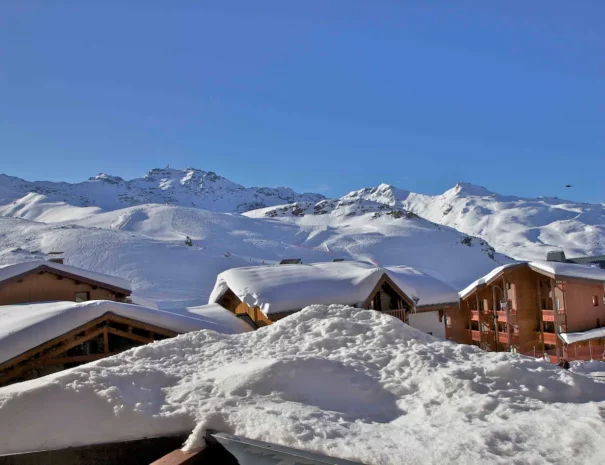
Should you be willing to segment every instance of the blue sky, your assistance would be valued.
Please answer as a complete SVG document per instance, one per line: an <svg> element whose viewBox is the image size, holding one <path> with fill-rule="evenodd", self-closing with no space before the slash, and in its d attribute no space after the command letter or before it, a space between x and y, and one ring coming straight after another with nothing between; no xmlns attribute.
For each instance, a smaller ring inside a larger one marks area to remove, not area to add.
<svg viewBox="0 0 605 465"><path fill-rule="evenodd" d="M177 1L71 2L57 0L52 2L0 2L0 171L29 179L79 181L101 172L133 178L154 167L194 167L211 170L244 185L286 186L333 196L384 182L417 192L438 194L463 179L501 193L528 196L549 195L591 202L605 202L605 1L522 1L390 2L386 1L212 2Z"/></svg>

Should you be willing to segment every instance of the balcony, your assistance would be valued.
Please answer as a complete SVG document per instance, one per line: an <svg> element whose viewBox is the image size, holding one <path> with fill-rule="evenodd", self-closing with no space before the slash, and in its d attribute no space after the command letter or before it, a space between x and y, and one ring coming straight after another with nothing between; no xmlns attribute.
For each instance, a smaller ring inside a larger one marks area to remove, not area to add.
<svg viewBox="0 0 605 465"><path fill-rule="evenodd" d="M498 335L498 342L500 343L507 344L511 344L515 345L519 344L520 339L518 334L512 333L511 332L510 339L510 343L509 341L509 337L508 333L504 332L499 332Z"/></svg>
<svg viewBox="0 0 605 465"><path fill-rule="evenodd" d="M543 342L546 344L553 344L553 345L557 344L557 339L558 341L557 335L554 333L550 333L544 332L543 334L544 338Z"/></svg>
<svg viewBox="0 0 605 465"><path fill-rule="evenodd" d="M494 318L492 316L493 314L489 311L483 311L471 310L471 320L474 321L491 321L490 318Z"/></svg>
<svg viewBox="0 0 605 465"><path fill-rule="evenodd" d="M471 339L474 341L480 341L481 339L480 335L480 331L471 330Z"/></svg>
<svg viewBox="0 0 605 465"><path fill-rule="evenodd" d="M555 320L555 315L554 310L542 310L542 320L546 322L554 322Z"/></svg>
<svg viewBox="0 0 605 465"><path fill-rule="evenodd" d="M508 316L506 311L498 311L497 313L497 317L499 322L504 322L509 323L516 324L517 320L516 316L516 312L515 310L511 310Z"/></svg>
<svg viewBox="0 0 605 465"><path fill-rule="evenodd" d="M406 322L406 310L402 309L398 309L394 310L390 310L382 312L383 313L394 317L399 319L404 322Z"/></svg>

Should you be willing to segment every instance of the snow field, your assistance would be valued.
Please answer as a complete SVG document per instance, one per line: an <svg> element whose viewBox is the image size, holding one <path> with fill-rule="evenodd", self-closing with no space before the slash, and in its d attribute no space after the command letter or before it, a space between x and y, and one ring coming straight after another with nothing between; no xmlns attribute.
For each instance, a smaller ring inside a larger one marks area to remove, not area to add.
<svg viewBox="0 0 605 465"><path fill-rule="evenodd" d="M531 358L505 353L487 353L473 347L440 341L379 312L340 306L311 306L270 326L247 334L227 335L202 330L127 351L119 355L47 377L0 389L0 453L127 439L193 430L185 446L190 449L203 445L203 431L208 427L239 435L377 465L450 463L471 464L596 464L605 461L605 391L603 383Z"/></svg>

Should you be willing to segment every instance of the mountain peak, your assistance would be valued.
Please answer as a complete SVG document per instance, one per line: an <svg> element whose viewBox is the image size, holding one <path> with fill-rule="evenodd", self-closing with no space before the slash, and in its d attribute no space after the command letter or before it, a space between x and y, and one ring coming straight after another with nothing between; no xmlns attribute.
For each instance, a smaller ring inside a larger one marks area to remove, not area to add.
<svg viewBox="0 0 605 465"><path fill-rule="evenodd" d="M448 190L445 194L450 193L457 195L484 196L490 196L494 194L484 187L470 183L464 182L458 182L452 189Z"/></svg>

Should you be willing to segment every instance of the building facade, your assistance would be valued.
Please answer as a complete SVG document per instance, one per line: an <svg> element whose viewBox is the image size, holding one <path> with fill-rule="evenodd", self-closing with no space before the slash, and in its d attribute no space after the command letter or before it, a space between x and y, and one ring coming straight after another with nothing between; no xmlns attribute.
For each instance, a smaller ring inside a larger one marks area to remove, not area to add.
<svg viewBox="0 0 605 465"><path fill-rule="evenodd" d="M599 268L576 264L551 262L530 262L505 265L494 270L468 287L460 293L460 308L447 311L446 319L446 338L456 342L475 345L489 351L511 351L539 357L544 356L555 362L562 360L586 359L589 351L593 355L600 352L599 359L605 347L605 340L598 338L589 339L573 344L568 344L566 335L586 332L605 325L605 308L604 293L605 271Z"/></svg>

